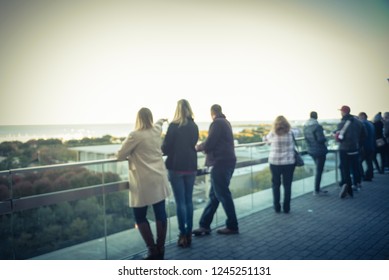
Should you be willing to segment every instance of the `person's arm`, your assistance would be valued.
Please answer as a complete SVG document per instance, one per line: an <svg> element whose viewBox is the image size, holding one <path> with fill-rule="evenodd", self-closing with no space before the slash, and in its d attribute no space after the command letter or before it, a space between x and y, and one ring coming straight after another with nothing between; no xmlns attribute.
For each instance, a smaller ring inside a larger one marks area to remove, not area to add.
<svg viewBox="0 0 389 280"><path fill-rule="evenodd" d="M212 151L213 151L218 144L222 133L222 129L221 125L222 124L217 121L214 121L209 130L209 133L207 138L203 145L204 145L203 148L206 154Z"/></svg>
<svg viewBox="0 0 389 280"><path fill-rule="evenodd" d="M131 132L127 138L125 140L122 145L121 149L118 151L117 156L118 160L124 160L128 158L131 154L137 145L139 141L137 139L134 132Z"/></svg>
<svg viewBox="0 0 389 280"><path fill-rule="evenodd" d="M322 144L326 142L327 140L324 134L324 132L322 126L319 125L315 131L315 138L318 143Z"/></svg>
<svg viewBox="0 0 389 280"><path fill-rule="evenodd" d="M163 123L167 121L167 119L160 119L154 124L154 128L155 126L162 134L162 129Z"/></svg>

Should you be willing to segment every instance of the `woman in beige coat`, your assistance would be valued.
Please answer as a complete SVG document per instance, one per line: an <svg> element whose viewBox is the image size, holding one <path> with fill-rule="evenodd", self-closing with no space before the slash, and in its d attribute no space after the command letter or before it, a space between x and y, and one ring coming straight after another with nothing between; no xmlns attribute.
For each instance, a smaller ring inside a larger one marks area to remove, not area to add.
<svg viewBox="0 0 389 280"><path fill-rule="evenodd" d="M161 137L162 125L165 120L162 119L153 124L153 117L151 111L147 108L141 108L137 115L135 129L124 141L121 148L118 152L118 160L128 160L129 166L130 205L133 209L136 222L141 235L145 242L148 249L148 254L145 259L164 259L164 248L166 236L167 224L167 219L165 207L165 200L169 195L169 185L166 168L162 156L161 145L162 141ZM155 242L153 236L148 220L146 216L149 204L153 206L156 223L157 238Z"/></svg>

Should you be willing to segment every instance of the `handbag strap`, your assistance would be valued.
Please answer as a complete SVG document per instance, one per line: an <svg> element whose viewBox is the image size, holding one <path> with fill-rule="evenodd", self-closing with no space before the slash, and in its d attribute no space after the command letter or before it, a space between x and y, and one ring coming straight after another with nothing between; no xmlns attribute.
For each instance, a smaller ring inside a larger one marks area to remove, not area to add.
<svg viewBox="0 0 389 280"><path fill-rule="evenodd" d="M298 145L293 132L292 130L292 135L294 143L296 147L297 149L298 147Z"/></svg>

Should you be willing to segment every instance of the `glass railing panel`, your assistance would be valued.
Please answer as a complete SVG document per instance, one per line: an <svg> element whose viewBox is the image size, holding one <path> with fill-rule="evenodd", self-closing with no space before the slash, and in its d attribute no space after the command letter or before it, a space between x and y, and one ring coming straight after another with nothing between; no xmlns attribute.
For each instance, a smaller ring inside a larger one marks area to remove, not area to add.
<svg viewBox="0 0 389 280"><path fill-rule="evenodd" d="M107 202L101 185L107 183L121 180L119 176L111 172L105 172L102 164L98 163L92 165L39 169L25 169L20 172L13 172L11 181L13 186L13 210L11 227L14 250L14 258L19 259L40 257L51 259L106 259L106 232L107 218L105 208ZM76 247L80 244L87 244L92 242L96 243L85 250Z"/></svg>
<svg viewBox="0 0 389 280"><path fill-rule="evenodd" d="M25 170L19 173L13 173L12 177L14 192L14 209L12 222L15 257L17 259L35 258L36 257L45 259L48 253L50 259L105 259L105 249L104 242L99 241L93 246L88 246L86 251L76 246L80 244L86 244L105 237L105 225L104 196L95 186L102 185L104 177L109 178L113 176L96 171L101 167L101 163L84 167L49 168L40 172L29 172Z"/></svg>
<svg viewBox="0 0 389 280"><path fill-rule="evenodd" d="M196 228L198 227L199 221L204 208L205 207L208 200L210 184L210 178L209 174L205 174L196 177L193 194L193 206L194 210L193 219L193 227ZM172 236L173 240L176 239L176 235L178 234L178 227L176 226L176 230ZM174 225L173 221L171 224ZM176 221L176 216L174 218Z"/></svg>
<svg viewBox="0 0 389 280"><path fill-rule="evenodd" d="M21 212L15 213L17 223L21 224L26 221L38 221L39 226L25 226L15 230L17 233L14 240L18 240L17 236L26 236L24 243L28 247L16 246L17 258L24 259L28 258L41 259L78 260L101 259L106 259L104 236L104 219L103 196L93 196L88 198L41 207Z"/></svg>
<svg viewBox="0 0 389 280"><path fill-rule="evenodd" d="M122 259L130 255L144 250L144 245L140 235L136 227L132 209L129 206L129 194L127 190L111 193L110 193L105 196L106 213L106 217L107 253L107 259ZM153 224L153 215L148 212L148 218L150 219L150 223Z"/></svg>
<svg viewBox="0 0 389 280"><path fill-rule="evenodd" d="M132 210L129 206L129 200L128 185L127 181L128 177L128 164L126 161L120 162L115 162L104 163L97 166L87 166L87 169L94 170L99 174L101 171L102 183L102 187L101 191L102 195L103 214L102 218L103 232L98 241L104 244L104 258L109 259L121 259L128 255L133 245L131 237L134 235L135 223ZM132 228L132 235L129 234Z"/></svg>
<svg viewBox="0 0 389 280"><path fill-rule="evenodd" d="M11 197L11 183L10 178L7 172L1 172L0 177L0 238L0 259L14 259L13 253L12 224L11 205L10 199Z"/></svg>
<svg viewBox="0 0 389 280"><path fill-rule="evenodd" d="M0 259L4 260L9 259L14 259L13 246L13 240L12 235L13 237L12 228L12 215L10 214L2 214L4 215L0 215L0 249L1 247L0 254Z"/></svg>
<svg viewBox="0 0 389 280"><path fill-rule="evenodd" d="M271 174L268 162L251 167L253 172L251 173L253 184L253 191L252 195L253 207L253 211L257 211L268 207L272 205L272 199L271 178Z"/></svg>
<svg viewBox="0 0 389 280"><path fill-rule="evenodd" d="M333 184L338 182L339 180L340 173L339 168L338 153L335 151L330 151L327 155L325 164L322 176L321 186L325 187Z"/></svg>

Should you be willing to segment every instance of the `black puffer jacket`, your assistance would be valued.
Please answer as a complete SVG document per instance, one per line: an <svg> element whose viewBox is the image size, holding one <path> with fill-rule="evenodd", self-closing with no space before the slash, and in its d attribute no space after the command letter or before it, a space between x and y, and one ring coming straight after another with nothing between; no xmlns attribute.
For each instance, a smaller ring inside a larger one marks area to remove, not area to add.
<svg viewBox="0 0 389 280"><path fill-rule="evenodd" d="M339 150L349 152L355 152L360 150L361 145L366 137L366 133L363 126L361 122L352 115L348 114L343 117L341 121L338 125L338 131L342 131L341 130L347 121L350 121L350 123L346 130L344 134L343 139L340 140Z"/></svg>
<svg viewBox="0 0 389 280"><path fill-rule="evenodd" d="M325 155L328 151L326 144L326 138L323 131L323 127L320 125L316 119L311 118L305 123L304 128L304 135L307 145L308 149L308 153L312 156L321 156Z"/></svg>
<svg viewBox="0 0 389 280"><path fill-rule="evenodd" d="M165 162L167 170L182 171L197 171L197 152L195 147L197 143L199 135L198 127L194 121L189 118L187 124L180 126L176 123L170 123L164 140L162 146L162 150L163 154L168 156Z"/></svg>

